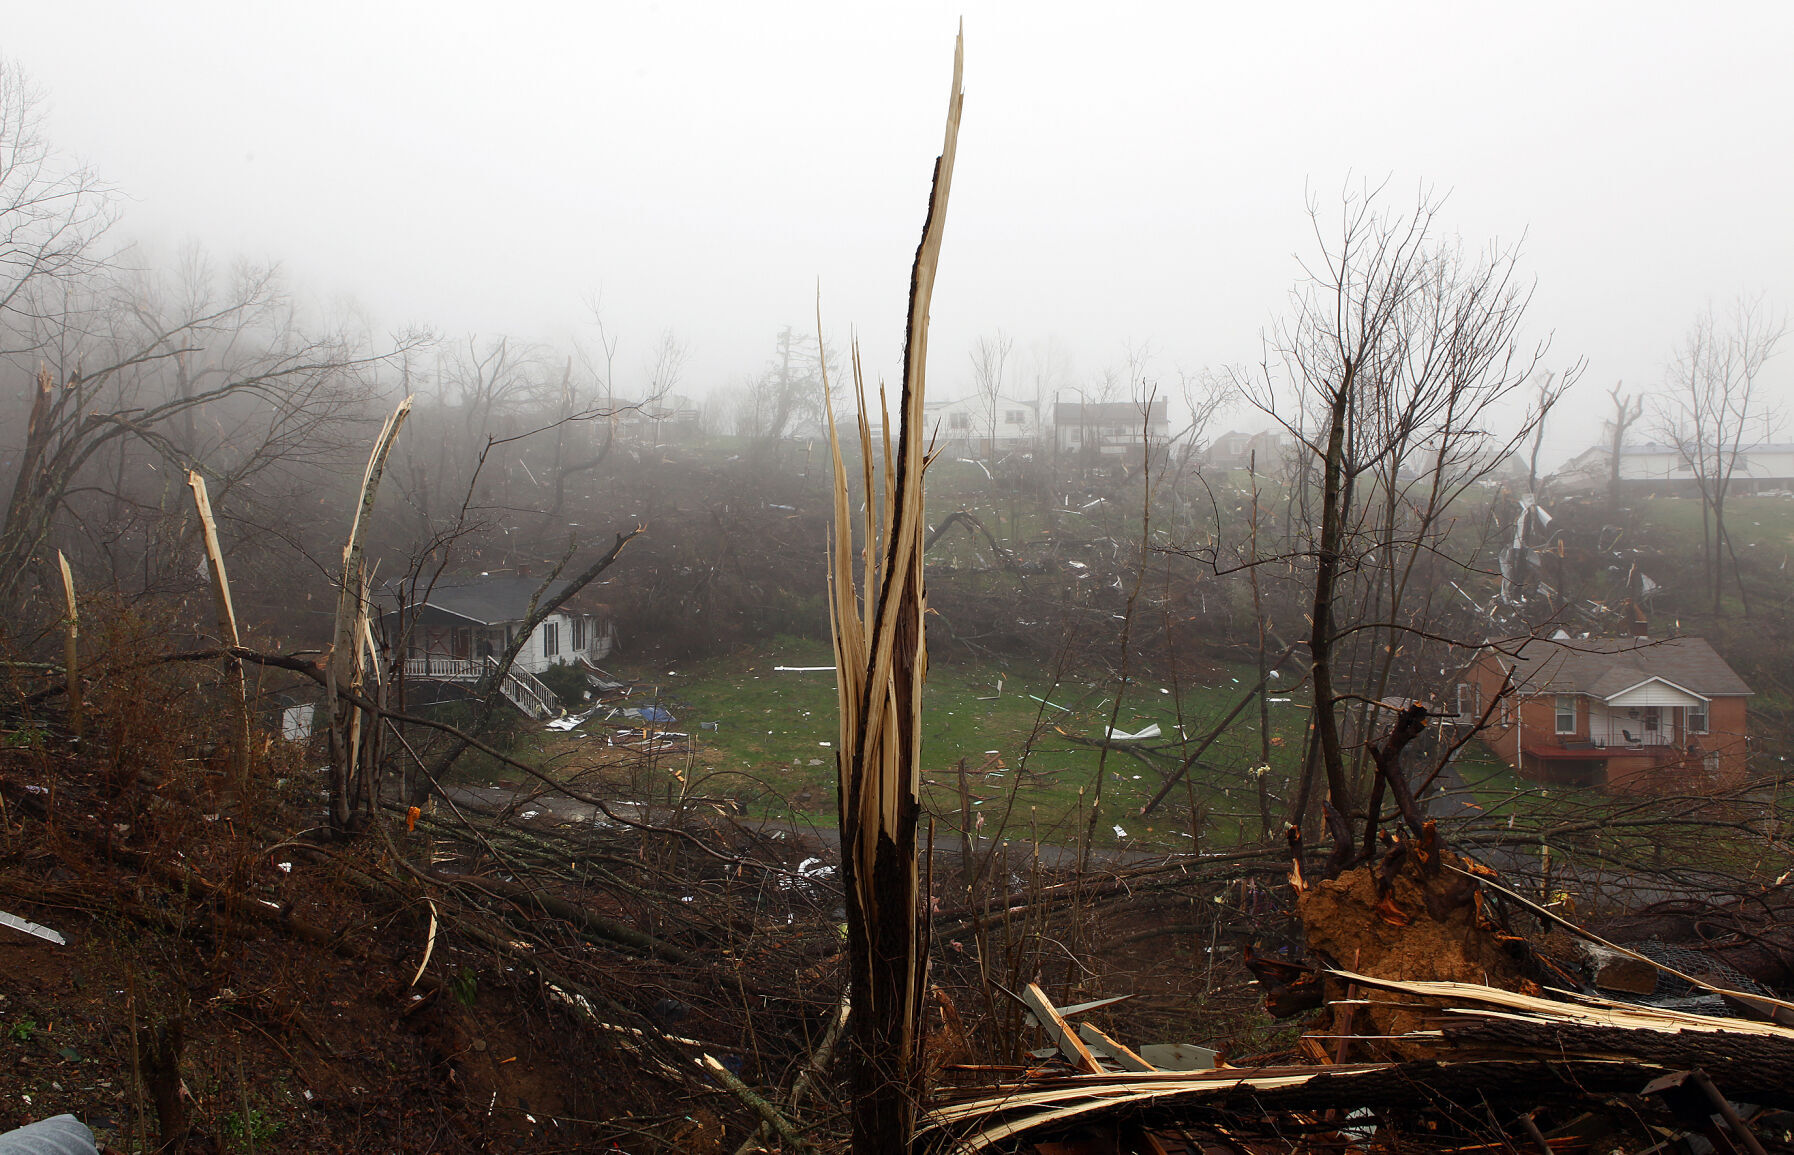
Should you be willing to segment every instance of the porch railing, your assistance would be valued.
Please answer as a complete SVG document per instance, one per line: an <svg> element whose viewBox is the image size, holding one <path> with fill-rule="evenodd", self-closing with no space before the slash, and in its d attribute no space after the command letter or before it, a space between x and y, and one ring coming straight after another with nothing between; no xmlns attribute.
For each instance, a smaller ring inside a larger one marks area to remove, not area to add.
<svg viewBox="0 0 1794 1155"><path fill-rule="evenodd" d="M562 712L559 700L549 688L531 673L512 665L499 688L508 700L533 719L542 721L558 717ZM486 658L486 664L489 671L495 672L498 665L496 658Z"/></svg>
<svg viewBox="0 0 1794 1155"><path fill-rule="evenodd" d="M460 682L476 682L484 675L484 664L478 661L431 656L417 658L408 658L403 661L403 673L408 678Z"/></svg>
<svg viewBox="0 0 1794 1155"><path fill-rule="evenodd" d="M404 659L403 670L405 677L465 684L477 684L497 671L498 661L492 657L476 660L428 656ZM558 717L562 711L558 698L548 686L528 671L513 665L497 688L505 698L531 718L540 721Z"/></svg>

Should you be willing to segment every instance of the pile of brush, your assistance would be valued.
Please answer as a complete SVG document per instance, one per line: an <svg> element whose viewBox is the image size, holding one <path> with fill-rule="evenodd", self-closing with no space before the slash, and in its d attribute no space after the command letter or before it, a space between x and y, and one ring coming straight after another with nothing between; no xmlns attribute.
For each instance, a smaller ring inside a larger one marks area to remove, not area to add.
<svg viewBox="0 0 1794 1155"><path fill-rule="evenodd" d="M1717 1150L1761 1151L1794 1141L1794 1007L1736 975L1694 974L1594 935L1504 886L1496 872L1445 847L1431 823L1414 838L1388 838L1378 858L1329 880L1308 881L1296 853L1291 878L1308 955L1306 959L1249 958L1276 1017L1311 1016L1294 1050L1194 1070L1148 1061L1166 1049L1121 1045L1088 1023L1076 1029L1033 988L1024 996L1055 1049L1049 1058L1009 1083L953 1090L936 1101L923 1134L939 1151L1018 1150L1054 1155L1103 1151L1165 1152L1331 1150L1685 1150L1700 1135ZM1508 928L1519 910L1553 930L1529 938ZM1661 991L1672 987L1685 995L1672 1007Z"/></svg>

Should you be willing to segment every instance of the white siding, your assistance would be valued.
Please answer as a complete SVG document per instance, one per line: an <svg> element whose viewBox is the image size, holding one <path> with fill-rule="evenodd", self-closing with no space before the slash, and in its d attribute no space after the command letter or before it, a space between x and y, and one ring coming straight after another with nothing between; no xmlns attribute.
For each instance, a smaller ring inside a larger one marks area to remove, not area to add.
<svg viewBox="0 0 1794 1155"><path fill-rule="evenodd" d="M529 642L519 653L516 664L532 673L539 673L556 663L570 663L582 658L597 662L608 656L614 646L615 638L614 626L606 619L586 616L585 648L574 649L573 615L556 612L539 624ZM545 636L549 625L555 626L558 637L558 653L552 656L545 654Z"/></svg>
<svg viewBox="0 0 1794 1155"><path fill-rule="evenodd" d="M1706 700L1656 679L1646 682L1606 699L1610 707L1621 709L1644 706L1701 706Z"/></svg>

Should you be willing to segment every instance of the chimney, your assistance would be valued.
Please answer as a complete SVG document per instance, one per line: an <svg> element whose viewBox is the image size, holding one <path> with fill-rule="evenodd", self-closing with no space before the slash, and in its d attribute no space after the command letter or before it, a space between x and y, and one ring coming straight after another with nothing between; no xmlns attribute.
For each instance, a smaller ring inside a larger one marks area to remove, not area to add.
<svg viewBox="0 0 1794 1155"><path fill-rule="evenodd" d="M1643 638L1649 636L1649 625L1647 616L1642 608L1634 601L1630 607L1630 627L1632 636Z"/></svg>

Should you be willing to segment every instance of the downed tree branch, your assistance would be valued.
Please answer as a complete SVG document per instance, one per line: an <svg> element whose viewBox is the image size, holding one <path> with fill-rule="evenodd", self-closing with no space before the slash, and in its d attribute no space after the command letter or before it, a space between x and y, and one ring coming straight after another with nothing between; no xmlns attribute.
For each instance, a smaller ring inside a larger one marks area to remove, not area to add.
<svg viewBox="0 0 1794 1155"><path fill-rule="evenodd" d="M760 1116L766 1126L771 1127L785 1143L787 1150L814 1154L816 1149L801 1136L773 1105L746 1085L711 1055L705 1052L700 1058L699 1065L733 1095Z"/></svg>

